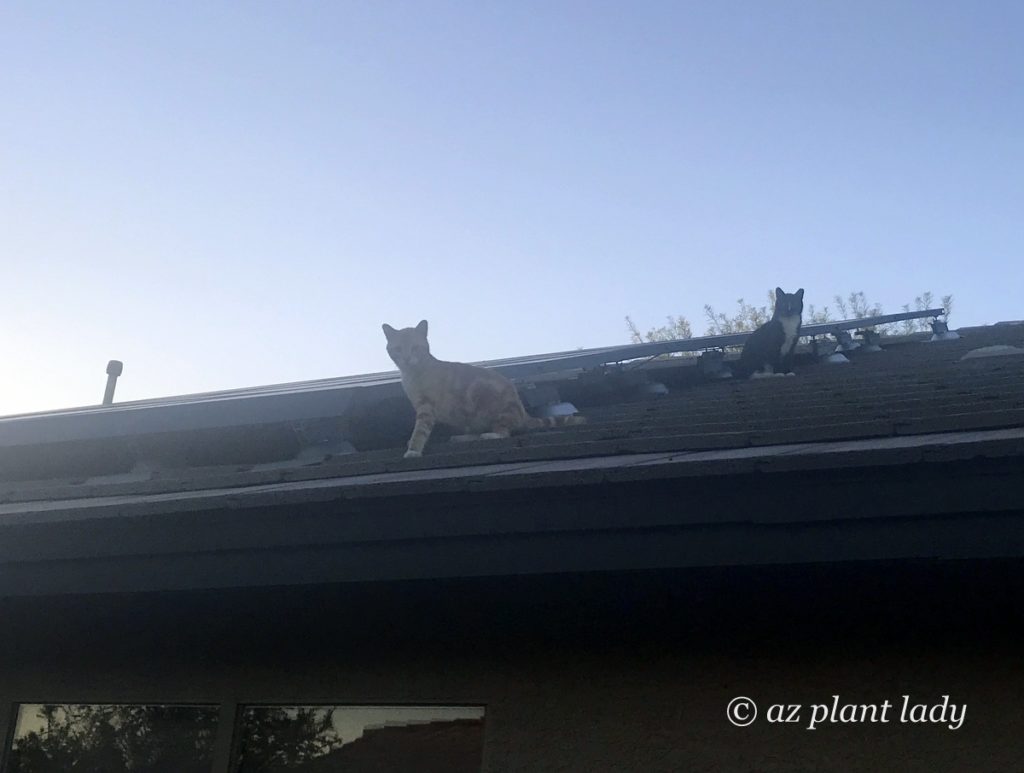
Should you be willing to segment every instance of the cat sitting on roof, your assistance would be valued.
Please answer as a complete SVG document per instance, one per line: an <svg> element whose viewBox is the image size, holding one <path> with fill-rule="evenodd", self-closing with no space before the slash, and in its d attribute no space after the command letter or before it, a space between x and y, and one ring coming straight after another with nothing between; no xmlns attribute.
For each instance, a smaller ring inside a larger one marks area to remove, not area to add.
<svg viewBox="0 0 1024 773"><path fill-rule="evenodd" d="M778 286L775 292L775 305L772 319L760 327L747 339L740 358L733 368L734 376L741 378L760 377L775 375L792 375L793 353L801 332L804 289L800 289L795 293L787 294Z"/></svg>
<svg viewBox="0 0 1024 773"><path fill-rule="evenodd" d="M487 439L505 438L516 432L542 427L585 423L582 416L568 416L540 419L528 415L514 386L507 378L492 370L462 363L441 361L431 355L427 338L427 321L423 320L416 327L397 330L386 323L382 326L387 342L388 354L401 371L403 387L416 412L415 426L407 445L406 459L420 456L436 422L448 425L459 431L472 434L453 437L462 440L472 437Z"/></svg>

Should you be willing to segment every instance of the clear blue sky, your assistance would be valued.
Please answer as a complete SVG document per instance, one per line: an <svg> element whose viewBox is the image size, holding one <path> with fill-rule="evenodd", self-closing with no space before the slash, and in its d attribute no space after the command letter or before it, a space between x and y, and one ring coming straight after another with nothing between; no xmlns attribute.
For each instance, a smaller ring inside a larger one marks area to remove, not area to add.
<svg viewBox="0 0 1024 773"><path fill-rule="evenodd" d="M1024 318L1024 45L1024 2L827 2L439 2L56 2L8 0L0 5L0 357L0 414L98 402L110 357L127 363L117 396L131 399L388 369L380 323L403 326L430 319L434 351L444 358L474 360L625 342L624 314L647 328L670 314L687 314L701 333L703 303L729 309L740 296L760 302L769 287L806 288L808 301L820 305L839 292L861 290L892 312L924 290L955 294L958 325Z"/></svg>

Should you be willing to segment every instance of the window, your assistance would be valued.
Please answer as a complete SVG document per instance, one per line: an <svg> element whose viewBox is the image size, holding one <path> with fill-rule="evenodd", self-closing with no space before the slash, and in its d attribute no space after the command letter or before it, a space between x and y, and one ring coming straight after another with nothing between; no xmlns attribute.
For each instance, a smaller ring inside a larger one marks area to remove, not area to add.
<svg viewBox="0 0 1024 773"><path fill-rule="evenodd" d="M226 767L228 734L234 732L231 773L409 773L479 773L483 759L484 707L454 706L250 705L240 707L236 727L223 729L221 765ZM212 705L112 704L48 703L19 705L4 773L212 773L220 707Z"/></svg>
<svg viewBox="0 0 1024 773"><path fill-rule="evenodd" d="M212 706L95 704L22 704L19 709L6 773L65 773L76 770L109 773L210 773L219 708Z"/></svg>
<svg viewBox="0 0 1024 773"><path fill-rule="evenodd" d="M483 707L317 706L249 706L242 711L234 773L352 773L371 770L377 773L479 773L482 758L484 711Z"/></svg>

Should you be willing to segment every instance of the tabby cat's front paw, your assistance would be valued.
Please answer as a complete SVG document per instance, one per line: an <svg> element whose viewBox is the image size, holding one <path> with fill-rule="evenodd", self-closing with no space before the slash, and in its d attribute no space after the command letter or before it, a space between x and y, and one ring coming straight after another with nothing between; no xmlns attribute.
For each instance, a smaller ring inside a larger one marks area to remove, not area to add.
<svg viewBox="0 0 1024 773"><path fill-rule="evenodd" d="M408 459L413 458L419 458L422 456L422 452L410 449L405 452L404 458Z"/></svg>

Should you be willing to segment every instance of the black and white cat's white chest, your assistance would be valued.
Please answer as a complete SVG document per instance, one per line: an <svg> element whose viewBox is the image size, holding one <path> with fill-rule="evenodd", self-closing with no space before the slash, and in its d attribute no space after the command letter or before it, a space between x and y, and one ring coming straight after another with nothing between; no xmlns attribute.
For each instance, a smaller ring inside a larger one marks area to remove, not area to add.
<svg viewBox="0 0 1024 773"><path fill-rule="evenodd" d="M792 316L780 317L774 320L781 328L783 339L780 348L780 357L788 356L792 354L798 339L802 323L802 319L800 315Z"/></svg>
<svg viewBox="0 0 1024 773"><path fill-rule="evenodd" d="M746 342L739 361L734 368L735 375L744 378L761 375L780 375L792 372L793 353L800 334L802 325L803 289L791 294L786 293L777 287L774 315L770 320L755 331Z"/></svg>

